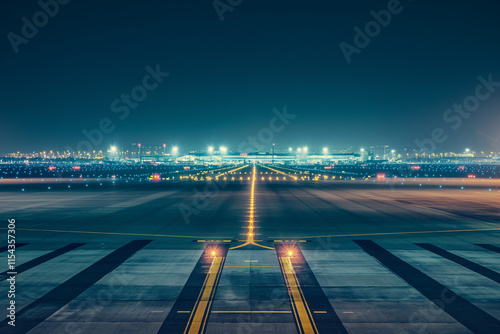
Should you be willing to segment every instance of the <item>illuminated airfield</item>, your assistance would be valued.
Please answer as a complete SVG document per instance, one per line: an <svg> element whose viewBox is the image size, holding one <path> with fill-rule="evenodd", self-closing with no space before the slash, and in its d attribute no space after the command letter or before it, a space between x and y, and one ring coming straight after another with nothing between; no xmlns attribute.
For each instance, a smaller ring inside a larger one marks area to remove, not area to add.
<svg viewBox="0 0 500 334"><path fill-rule="evenodd" d="M15 330L4 322L0 325L1 333L75 333L78 328L83 333L469 333L500 333L500 228L498 211L500 182L496 179L440 178L335 179L322 173L275 166L243 165L205 171L188 171L168 180L132 181L110 178L0 180L0 209L6 218L16 218L17 262L16 302L17 314ZM3 293L0 299L4 306L9 301ZM0 245L5 255L6 237Z"/></svg>

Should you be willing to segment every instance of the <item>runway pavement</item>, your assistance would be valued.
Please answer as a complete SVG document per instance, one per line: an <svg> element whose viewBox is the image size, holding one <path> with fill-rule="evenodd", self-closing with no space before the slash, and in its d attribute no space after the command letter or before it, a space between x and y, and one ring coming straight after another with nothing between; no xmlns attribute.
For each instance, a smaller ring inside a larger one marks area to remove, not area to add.
<svg viewBox="0 0 500 334"><path fill-rule="evenodd" d="M10 286L7 262L7 219L15 219L16 240L15 327L8 325L9 318L0 323L1 333L355 333L500 333L500 252L499 193L496 183L488 180L412 179L403 182L343 179L327 180L280 167L247 166L236 170L188 177L179 181L117 186L59 188L52 190L26 187L25 191L6 190L0 193L0 208L5 224L0 227L0 274L1 284L0 303L5 313L11 299L7 295Z"/></svg>

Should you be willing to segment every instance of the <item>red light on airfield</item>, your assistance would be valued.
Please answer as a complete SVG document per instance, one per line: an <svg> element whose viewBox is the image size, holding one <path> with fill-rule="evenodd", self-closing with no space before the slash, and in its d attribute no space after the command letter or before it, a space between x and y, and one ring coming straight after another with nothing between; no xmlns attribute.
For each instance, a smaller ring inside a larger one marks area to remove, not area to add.
<svg viewBox="0 0 500 334"><path fill-rule="evenodd" d="M154 173L156 174L152 174L150 178L153 182L159 182L161 179L161 175L158 173Z"/></svg>
<svg viewBox="0 0 500 334"><path fill-rule="evenodd" d="M465 170L465 166L458 166L457 171L464 171Z"/></svg>
<svg viewBox="0 0 500 334"><path fill-rule="evenodd" d="M376 179L379 181L381 181L385 180L386 176L386 173L377 173L376 175Z"/></svg>
<svg viewBox="0 0 500 334"><path fill-rule="evenodd" d="M73 166L72 169L75 170L80 170L81 168L81 166Z"/></svg>
<svg viewBox="0 0 500 334"><path fill-rule="evenodd" d="M421 168L421 166L415 165L416 166L411 166L411 169L414 170L420 170Z"/></svg>
<svg viewBox="0 0 500 334"><path fill-rule="evenodd" d="M49 166L48 169L49 171L53 171L54 170L58 168L54 166Z"/></svg>
<svg viewBox="0 0 500 334"><path fill-rule="evenodd" d="M476 175L472 174L470 174L469 173L468 178L476 178Z"/></svg>

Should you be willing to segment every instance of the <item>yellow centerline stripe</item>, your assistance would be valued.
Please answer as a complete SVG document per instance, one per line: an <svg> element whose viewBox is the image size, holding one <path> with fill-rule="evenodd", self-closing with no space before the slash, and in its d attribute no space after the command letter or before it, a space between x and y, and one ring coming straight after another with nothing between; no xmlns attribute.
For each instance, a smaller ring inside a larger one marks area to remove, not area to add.
<svg viewBox="0 0 500 334"><path fill-rule="evenodd" d="M442 233L465 232L469 232L492 231L500 231L500 228L490 228L486 229L473 229L453 230L449 230L427 231L420 231L398 232L388 232L376 233L354 234L347 234L329 235L311 236L289 237L285 238L292 239L322 238L329 237L349 237L366 236L389 235L415 234L438 233ZM271 239L274 239L278 237L268 237Z"/></svg>
<svg viewBox="0 0 500 334"><path fill-rule="evenodd" d="M184 333L187 334L194 334L203 333L206 322L208 318L209 311L214 295L215 289L218 283L218 279L222 270L225 257L215 257L212 264L203 286L201 294L192 312Z"/></svg>
<svg viewBox="0 0 500 334"><path fill-rule="evenodd" d="M289 257L280 257L280 261L282 265L282 269L285 279L295 315L300 332L306 334L314 334L318 332L311 313L302 292L290 259Z"/></svg>
<svg viewBox="0 0 500 334"><path fill-rule="evenodd" d="M63 230L41 229L19 228L16 227L16 230L32 231L45 232L52 232L69 233L92 234L115 235L138 236L159 237L182 238L193 238L191 239L204 238L199 236L191 236L171 235L149 234L124 233L116 232L108 232L86 231L81 231ZM228 239L231 237L210 237L216 239ZM8 228L0 227L0 229L6 229Z"/></svg>
<svg viewBox="0 0 500 334"><path fill-rule="evenodd" d="M255 192L256 172L256 168L254 164L252 171L251 189L250 200L250 206L248 224L247 229L246 238L243 244L229 248L230 249L236 249L244 247L248 245L254 245L263 248L270 249L274 249L273 247L269 247L257 243L257 241L263 241L261 240L255 240L255 235L256 235L255 231L254 218L254 200Z"/></svg>

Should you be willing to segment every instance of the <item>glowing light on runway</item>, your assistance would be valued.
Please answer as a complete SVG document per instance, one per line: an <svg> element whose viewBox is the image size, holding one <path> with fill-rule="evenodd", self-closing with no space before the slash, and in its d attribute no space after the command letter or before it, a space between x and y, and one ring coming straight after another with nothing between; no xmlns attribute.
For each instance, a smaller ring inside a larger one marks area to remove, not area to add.
<svg viewBox="0 0 500 334"><path fill-rule="evenodd" d="M231 249L235 249L243 247L249 245L253 245L264 248L269 249L274 249L274 248L261 245L255 242L255 235L254 228L255 230L254 219L254 208L255 188L256 178L257 180L256 173L256 167L254 164L252 171L251 191L250 196L250 204L249 217L245 242L241 245L230 248Z"/></svg>

